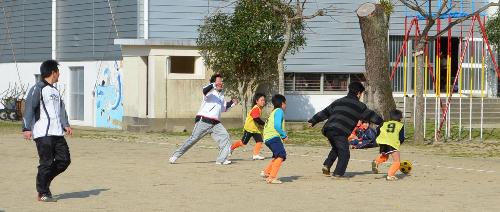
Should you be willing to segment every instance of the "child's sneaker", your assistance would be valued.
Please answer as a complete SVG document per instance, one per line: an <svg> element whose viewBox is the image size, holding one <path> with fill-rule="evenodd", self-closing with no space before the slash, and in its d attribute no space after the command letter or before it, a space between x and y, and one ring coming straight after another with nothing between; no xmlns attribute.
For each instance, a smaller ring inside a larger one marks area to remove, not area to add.
<svg viewBox="0 0 500 212"><path fill-rule="evenodd" d="M174 156L173 156L169 158L169 162L170 164L174 164L175 162L178 158Z"/></svg>
<svg viewBox="0 0 500 212"><path fill-rule="evenodd" d="M258 155L253 155L252 159L255 160L264 160L265 158L265 157Z"/></svg>
<svg viewBox="0 0 500 212"><path fill-rule="evenodd" d="M263 171L261 171L260 174L260 176L264 178L265 179L270 175L267 174Z"/></svg>
<svg viewBox="0 0 500 212"><path fill-rule="evenodd" d="M57 199L53 198L51 195L47 194L38 194L38 201L45 202L57 202Z"/></svg>
<svg viewBox="0 0 500 212"><path fill-rule="evenodd" d="M324 166L322 169L322 173L325 175L330 176L330 169L328 167Z"/></svg>
<svg viewBox="0 0 500 212"><path fill-rule="evenodd" d="M282 184L282 181L281 181L276 178L272 178L274 179L268 179L266 180L268 184Z"/></svg>
<svg viewBox="0 0 500 212"><path fill-rule="evenodd" d="M226 160L223 162L217 162L214 164L219 165L228 165L232 163L230 160Z"/></svg>
<svg viewBox="0 0 500 212"><path fill-rule="evenodd" d="M399 179L395 176L387 176L386 179L388 181L395 181Z"/></svg>
<svg viewBox="0 0 500 212"><path fill-rule="evenodd" d="M371 164L372 166L372 173L376 174L380 173L379 172L378 166L375 160L373 160Z"/></svg>

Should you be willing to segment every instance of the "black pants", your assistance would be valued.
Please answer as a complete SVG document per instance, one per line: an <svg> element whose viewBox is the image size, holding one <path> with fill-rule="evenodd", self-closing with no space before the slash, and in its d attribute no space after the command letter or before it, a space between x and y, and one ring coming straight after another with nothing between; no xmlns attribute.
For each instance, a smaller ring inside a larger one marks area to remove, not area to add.
<svg viewBox="0 0 500 212"><path fill-rule="evenodd" d="M253 137L256 143L257 142L263 142L262 134L258 133L251 133L245 130L244 131L244 135L243 133L242 139L241 139L244 145L247 145L251 137Z"/></svg>
<svg viewBox="0 0 500 212"><path fill-rule="evenodd" d="M329 153L324 163L322 164L330 169L333 165L338 156L338 161L335 169L332 175L338 175L343 176L347 168L350 157L349 143L346 136L339 136L335 135L331 132L325 132L326 136L330 143L332 148Z"/></svg>
<svg viewBox="0 0 500 212"><path fill-rule="evenodd" d="M39 157L39 161L38 172L36 179L36 188L39 194L50 194L50 190L49 188L52 181L56 176L65 171L71 162L70 157L69 149L66 141L63 136L48 136L44 137L40 137L35 139L36 144Z"/></svg>

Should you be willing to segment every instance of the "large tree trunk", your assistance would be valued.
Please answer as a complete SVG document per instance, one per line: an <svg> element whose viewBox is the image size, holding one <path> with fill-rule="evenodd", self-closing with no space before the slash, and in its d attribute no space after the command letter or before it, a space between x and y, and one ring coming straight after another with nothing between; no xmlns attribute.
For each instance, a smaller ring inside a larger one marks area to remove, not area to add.
<svg viewBox="0 0 500 212"><path fill-rule="evenodd" d="M396 107L394 99L392 95L392 86L389 78L390 74L389 62L388 43L389 15L386 14L384 9L380 4L366 3L361 5L356 12L359 18L360 28L365 50L365 63L367 86L367 92L368 106L380 114L387 120L389 116L389 112L395 109Z"/></svg>
<svg viewBox="0 0 500 212"><path fill-rule="evenodd" d="M284 40L285 38L284 44L279 54L278 55L277 63L278 71L278 80L279 93L283 95L284 95L284 66L284 58L286 54L288 51L289 45L292 38L292 21L287 18L286 19L286 24L285 35Z"/></svg>
<svg viewBox="0 0 500 212"><path fill-rule="evenodd" d="M425 114L424 108L423 87L424 89L423 76L425 63L424 58L425 39L421 38L420 37L417 47L416 51L413 53L417 55L417 66L416 83L415 87L416 91L416 103L415 101L416 107L415 114L412 114L415 116L414 131L414 143L419 144L424 144L424 112Z"/></svg>

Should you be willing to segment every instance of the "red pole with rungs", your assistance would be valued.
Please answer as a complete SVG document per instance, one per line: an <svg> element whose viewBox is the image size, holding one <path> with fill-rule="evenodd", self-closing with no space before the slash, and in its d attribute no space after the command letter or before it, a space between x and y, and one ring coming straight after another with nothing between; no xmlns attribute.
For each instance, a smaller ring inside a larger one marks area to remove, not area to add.
<svg viewBox="0 0 500 212"><path fill-rule="evenodd" d="M484 23L482 23L480 17L478 21L480 27L482 31L482 35L485 42L488 48L488 51L492 60L497 76L500 80L500 73L498 65L494 56L492 52L492 51L488 38L486 34Z"/></svg>
<svg viewBox="0 0 500 212"><path fill-rule="evenodd" d="M460 73L462 65L465 55L465 53L468 48L469 43L472 33L474 29L474 24L476 20L476 16L473 16L470 29L466 38L467 42L465 43L464 50L461 55L459 63L459 67L453 84L453 88L455 86L458 80L458 76ZM447 106L444 112L442 117L441 122L439 125L439 129L438 134L440 134L443 124L444 120L446 120L450 101L448 101ZM450 97L448 98L451 98L451 94Z"/></svg>
<svg viewBox="0 0 500 212"><path fill-rule="evenodd" d="M400 62L401 56L405 51L406 49L406 44L408 40L409 34L414 24L415 19L413 19L410 24L410 26L406 31L404 39L403 44L400 49L397 59L396 58L396 63L391 72L391 76L390 79L392 82L395 73ZM406 27L406 23L405 24L405 29ZM404 21L406 22L406 20Z"/></svg>

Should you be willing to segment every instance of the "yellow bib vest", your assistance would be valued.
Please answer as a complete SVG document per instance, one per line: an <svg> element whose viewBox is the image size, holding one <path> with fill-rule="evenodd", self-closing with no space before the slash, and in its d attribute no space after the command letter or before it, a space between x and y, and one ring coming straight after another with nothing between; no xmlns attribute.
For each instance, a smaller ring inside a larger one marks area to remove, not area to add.
<svg viewBox="0 0 500 212"><path fill-rule="evenodd" d="M404 125L401 122L397 121L388 121L383 123L382 127L380 129L380 133L378 137L376 139L377 144L384 144L389 145L398 150L399 150L400 146L399 134Z"/></svg>
<svg viewBox="0 0 500 212"><path fill-rule="evenodd" d="M252 111L256 110L260 111L259 112L260 115L262 112L261 108L257 105L256 105L248 112L244 126L244 130L251 133L262 133L260 127L259 129L259 125L254 121L252 116L251 115Z"/></svg>
<svg viewBox="0 0 500 212"><path fill-rule="evenodd" d="M279 109L281 110L281 108L276 108L271 112L267 121L264 127L264 140L266 141L274 137L280 137L280 135L279 133L274 127L275 120L274 119L276 111ZM285 130L284 118L282 121L282 129Z"/></svg>

